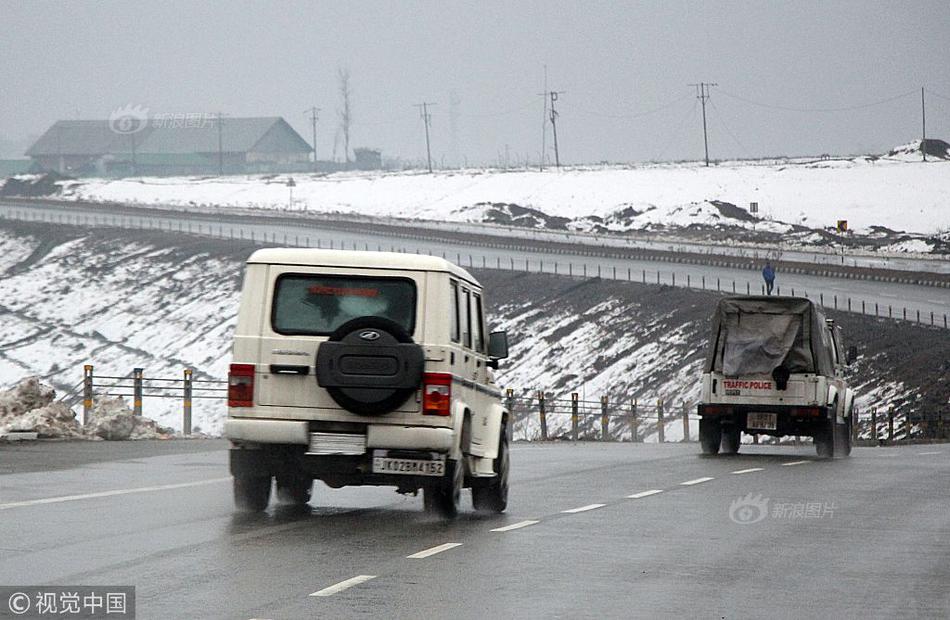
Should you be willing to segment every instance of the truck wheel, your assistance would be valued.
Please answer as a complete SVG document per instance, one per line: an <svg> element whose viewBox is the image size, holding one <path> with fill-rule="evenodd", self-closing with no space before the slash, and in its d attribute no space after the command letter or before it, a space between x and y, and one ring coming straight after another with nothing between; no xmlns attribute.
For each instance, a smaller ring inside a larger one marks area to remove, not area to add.
<svg viewBox="0 0 950 620"><path fill-rule="evenodd" d="M838 436L837 446L840 456L850 456L852 445L852 418L850 414L845 423L835 425Z"/></svg>
<svg viewBox="0 0 950 620"><path fill-rule="evenodd" d="M741 432L739 428L735 426L730 426L723 430L722 434L721 447L724 454L737 454L739 451L741 443Z"/></svg>
<svg viewBox="0 0 950 620"><path fill-rule="evenodd" d="M722 436L722 430L719 422L705 418L701 418L699 424L699 435L702 453L705 455L715 455L719 453Z"/></svg>
<svg viewBox="0 0 950 620"><path fill-rule="evenodd" d="M506 510L508 498L510 461L506 428L502 428L498 451L493 468L496 474L489 485L479 487L473 486L472 491L473 504L476 510L488 512L501 513Z"/></svg>
<svg viewBox="0 0 950 620"><path fill-rule="evenodd" d="M837 431L835 422L832 420L827 420L821 429L817 431L814 436L814 441L818 457L823 458L834 458L835 454L835 436Z"/></svg>
<svg viewBox="0 0 950 620"><path fill-rule="evenodd" d="M237 509L244 512L260 512L266 509L269 502L271 490L271 477L253 476L233 476L233 485L234 501Z"/></svg>
<svg viewBox="0 0 950 620"><path fill-rule="evenodd" d="M308 503L311 498L313 479L308 476L300 474L294 474L292 475L281 475L276 477L277 498L281 503L302 506Z"/></svg>
<svg viewBox="0 0 950 620"><path fill-rule="evenodd" d="M445 518L451 519L456 517L459 511L463 484L464 467L460 461L447 460L445 476L436 484L424 487L423 492L424 505L426 512L437 514Z"/></svg>

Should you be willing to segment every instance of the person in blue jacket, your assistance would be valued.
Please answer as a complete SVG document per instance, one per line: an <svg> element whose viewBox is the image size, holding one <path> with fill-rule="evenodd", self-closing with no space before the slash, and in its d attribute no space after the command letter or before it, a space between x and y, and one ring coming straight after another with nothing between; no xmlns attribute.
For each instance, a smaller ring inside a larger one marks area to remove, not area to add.
<svg viewBox="0 0 950 620"><path fill-rule="evenodd" d="M771 264L767 261L762 271L762 275L766 285L766 291L767 295L771 295L772 293L775 277L775 271Z"/></svg>

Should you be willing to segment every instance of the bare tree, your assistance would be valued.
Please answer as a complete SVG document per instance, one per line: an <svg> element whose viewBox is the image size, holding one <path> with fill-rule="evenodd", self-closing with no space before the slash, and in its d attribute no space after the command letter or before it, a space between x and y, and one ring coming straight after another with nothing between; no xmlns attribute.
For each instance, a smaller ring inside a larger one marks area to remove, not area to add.
<svg viewBox="0 0 950 620"><path fill-rule="evenodd" d="M352 121L352 113L351 100L352 92L350 86L350 74L348 68L338 68L338 91L341 98L342 108L338 111L339 113L344 145L344 159L347 164L350 160L350 129Z"/></svg>

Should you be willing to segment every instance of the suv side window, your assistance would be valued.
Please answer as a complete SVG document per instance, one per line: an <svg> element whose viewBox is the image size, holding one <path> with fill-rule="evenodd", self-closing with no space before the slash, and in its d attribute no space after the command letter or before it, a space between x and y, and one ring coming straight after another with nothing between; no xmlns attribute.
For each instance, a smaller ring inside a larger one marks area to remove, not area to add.
<svg viewBox="0 0 950 620"><path fill-rule="evenodd" d="M464 347L471 348L472 344L472 334L471 329L472 317L469 311L471 294L469 290L463 288L463 294L464 298L459 305L462 312L460 319L462 329L462 343Z"/></svg>
<svg viewBox="0 0 950 620"><path fill-rule="evenodd" d="M482 300L479 294L473 292L472 297L473 304L470 310L470 316L472 317L473 347L477 352L484 352L485 346L483 332L483 323Z"/></svg>
<svg viewBox="0 0 950 620"><path fill-rule="evenodd" d="M460 315L459 292L459 287L457 282L451 281L451 288L450 331L450 337L451 341L456 343L460 342Z"/></svg>

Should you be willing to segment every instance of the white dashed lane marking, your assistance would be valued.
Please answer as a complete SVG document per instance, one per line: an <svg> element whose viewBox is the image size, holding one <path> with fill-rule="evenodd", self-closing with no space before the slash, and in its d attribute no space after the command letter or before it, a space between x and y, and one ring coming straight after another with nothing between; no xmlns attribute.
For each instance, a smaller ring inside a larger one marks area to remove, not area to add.
<svg viewBox="0 0 950 620"><path fill-rule="evenodd" d="M765 470L763 469L765 468L749 468L747 469L737 470L730 473L735 474L744 474L756 472Z"/></svg>
<svg viewBox="0 0 950 620"><path fill-rule="evenodd" d="M489 531L496 532L505 532L515 530L533 525L541 522L537 520L527 520L519 522L506 526L493 529Z"/></svg>
<svg viewBox="0 0 950 620"><path fill-rule="evenodd" d="M566 510L560 511L563 513L567 513L571 514L583 512L592 510L600 508L605 506L607 504L597 503Z"/></svg>
<svg viewBox="0 0 950 620"><path fill-rule="evenodd" d="M408 556L407 559L423 559L454 548L462 545L462 543L446 543L416 553Z"/></svg>
<svg viewBox="0 0 950 620"><path fill-rule="evenodd" d="M186 488L226 482L231 482L231 476L224 478L219 478L190 482L105 491L85 494L54 497L0 504L0 510L37 505L51 504L132 494Z"/></svg>
<svg viewBox="0 0 950 620"><path fill-rule="evenodd" d="M943 453L940 451L931 451L929 452L922 452L918 454L920 455L938 455Z"/></svg>
<svg viewBox="0 0 950 620"><path fill-rule="evenodd" d="M376 578L376 575L359 575L310 594L309 596L316 597L328 597L348 589L355 586Z"/></svg>
<svg viewBox="0 0 950 620"><path fill-rule="evenodd" d="M652 489L654 490L649 490L636 493L626 496L630 499L638 499L658 494L663 492L663 490L657 489Z"/></svg>
<svg viewBox="0 0 950 620"><path fill-rule="evenodd" d="M715 477L703 477L679 483L682 486L690 486L702 483L713 480Z"/></svg>
<svg viewBox="0 0 950 620"><path fill-rule="evenodd" d="M801 460L799 461L795 461L781 464L783 465L781 466L794 466L799 465L806 464L810 462L809 460Z"/></svg>

